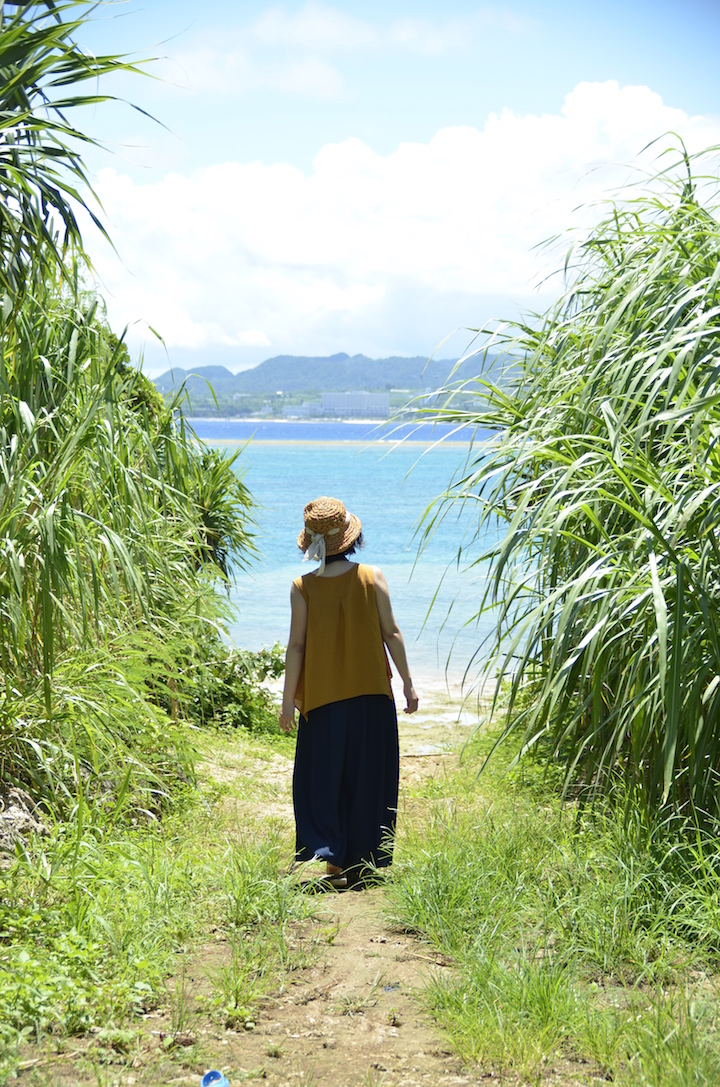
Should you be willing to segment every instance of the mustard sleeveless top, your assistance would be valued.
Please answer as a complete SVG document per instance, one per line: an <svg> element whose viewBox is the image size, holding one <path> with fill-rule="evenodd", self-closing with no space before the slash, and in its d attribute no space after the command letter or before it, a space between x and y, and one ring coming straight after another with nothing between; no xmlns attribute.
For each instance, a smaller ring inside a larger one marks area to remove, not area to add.
<svg viewBox="0 0 720 1087"><path fill-rule="evenodd" d="M368 694L383 694L392 698L390 669L382 637L376 604L373 567L361 564L355 564L344 574L333 577L318 577L312 573L296 579L294 583L301 593L308 607L308 618L304 661L295 697L295 703L304 717L312 709L329 703Z"/></svg>

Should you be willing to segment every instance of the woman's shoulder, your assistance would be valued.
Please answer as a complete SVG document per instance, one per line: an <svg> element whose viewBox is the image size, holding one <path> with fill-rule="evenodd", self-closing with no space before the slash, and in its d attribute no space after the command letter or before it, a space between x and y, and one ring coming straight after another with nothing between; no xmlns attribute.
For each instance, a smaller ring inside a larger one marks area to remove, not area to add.
<svg viewBox="0 0 720 1087"><path fill-rule="evenodd" d="M382 571L379 567L365 564L357 564L358 576L365 584L383 584L385 580Z"/></svg>

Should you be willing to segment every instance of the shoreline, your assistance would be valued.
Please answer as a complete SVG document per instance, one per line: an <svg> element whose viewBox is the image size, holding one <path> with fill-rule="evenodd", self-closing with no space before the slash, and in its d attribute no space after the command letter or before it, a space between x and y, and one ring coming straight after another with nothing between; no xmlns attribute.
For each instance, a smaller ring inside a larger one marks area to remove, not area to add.
<svg viewBox="0 0 720 1087"><path fill-rule="evenodd" d="M341 446L354 445L366 447L370 445L379 444L391 446L406 445L430 447L440 445L447 447L466 447L470 444L470 440L397 438L397 439L367 437L342 439L338 438L326 439L316 438L312 439L292 438L283 439L279 438L250 437L246 438L199 438L203 443L217 445L242 445L252 441L259 444L284 446L299 445L307 446L316 445L336 445Z"/></svg>
<svg viewBox="0 0 720 1087"><path fill-rule="evenodd" d="M461 747L476 729L486 724L495 687L495 680L486 680L481 684L464 690L460 679L450 677L446 683L444 678L418 672L413 676L419 699L419 708L415 714L409 716L403 712L404 702L402 683L393 669L392 686L397 712L401 759L446 754ZM283 677L263 683L279 699L283 688Z"/></svg>
<svg viewBox="0 0 720 1087"><path fill-rule="evenodd" d="M388 418L362 417L341 417L325 416L309 418L289 418L270 416L189 416L185 417L188 422L239 423L265 423L296 425L315 425L326 422L336 424L365 424L379 426L384 426L392 422L396 425L408 425L408 423ZM417 425L432 425L427 423Z"/></svg>
<svg viewBox="0 0 720 1087"><path fill-rule="evenodd" d="M202 442L218 446L243 444L251 442L267 445L357 445L366 447L381 445L391 448L406 444L427 449L441 446L469 448L475 444L479 436L476 428L436 421L359 418L284 419L251 416L235 417L213 416L187 416L188 427L197 428L197 438ZM211 428L219 433L206 433Z"/></svg>

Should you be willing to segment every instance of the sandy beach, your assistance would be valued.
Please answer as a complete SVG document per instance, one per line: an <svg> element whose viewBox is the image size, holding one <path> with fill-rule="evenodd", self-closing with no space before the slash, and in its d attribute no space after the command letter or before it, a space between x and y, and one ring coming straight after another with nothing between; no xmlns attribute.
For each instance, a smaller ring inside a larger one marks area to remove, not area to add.
<svg viewBox="0 0 720 1087"><path fill-rule="evenodd" d="M493 683L487 683L477 690L464 689L459 682L445 682L442 678L420 675L414 679L420 702L418 711L411 716L402 712L404 701L401 683L397 676L393 676L393 689L398 710L398 725L401 756L423 756L446 753L461 746L476 727L485 720L493 691Z"/></svg>

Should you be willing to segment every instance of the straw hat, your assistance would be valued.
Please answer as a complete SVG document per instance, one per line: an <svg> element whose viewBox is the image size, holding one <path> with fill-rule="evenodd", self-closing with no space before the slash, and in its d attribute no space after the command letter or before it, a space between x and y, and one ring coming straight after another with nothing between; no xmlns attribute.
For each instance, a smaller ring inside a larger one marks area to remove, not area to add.
<svg viewBox="0 0 720 1087"><path fill-rule="evenodd" d="M347 511L342 501L330 497L322 496L308 503L304 510L305 527L298 537L297 542L300 549L306 552L319 537L323 537L325 542L325 554L331 556L347 550L358 538L362 530L361 520Z"/></svg>

